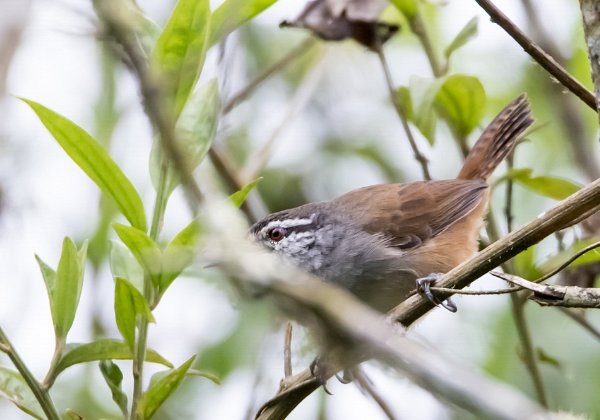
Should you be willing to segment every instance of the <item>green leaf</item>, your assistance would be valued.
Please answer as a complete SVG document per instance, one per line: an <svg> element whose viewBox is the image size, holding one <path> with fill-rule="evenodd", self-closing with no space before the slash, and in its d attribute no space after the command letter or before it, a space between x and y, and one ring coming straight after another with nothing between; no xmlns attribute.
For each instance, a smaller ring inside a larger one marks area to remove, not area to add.
<svg viewBox="0 0 600 420"><path fill-rule="evenodd" d="M144 317L150 322L155 322L154 318L147 302L143 295L132 285L127 280L120 278L115 278L115 302L114 307L117 326L122 335L133 351L134 346L136 322L138 316Z"/></svg>
<svg viewBox="0 0 600 420"><path fill-rule="evenodd" d="M14 403L19 408L26 413L31 416L38 419L45 419L46 417L42 409L31 390L21 375L17 372L5 367L0 366L0 396L5 398Z"/></svg>
<svg viewBox="0 0 600 420"><path fill-rule="evenodd" d="M410 95L412 106L412 116L411 120L427 140L433 145L435 140L436 116L434 110L434 103L440 89L445 82L446 78L433 79L429 78L423 78L414 76L410 78L409 87Z"/></svg>
<svg viewBox="0 0 600 420"><path fill-rule="evenodd" d="M161 277L159 291L161 296L180 273L193 262L200 237L201 227L198 220L194 220L180 232L176 235L174 239L168 244L163 253L163 262L162 260L163 273Z"/></svg>
<svg viewBox="0 0 600 420"><path fill-rule="evenodd" d="M129 346L126 342L110 339L102 339L89 343L81 344L75 343L71 343L67 345L66 351L57 366L57 374L69 367L74 365L93 361L108 360L132 360L133 354ZM173 365L153 350L147 349L145 361L149 362L156 363L172 368Z"/></svg>
<svg viewBox="0 0 600 420"><path fill-rule="evenodd" d="M120 211L133 226L146 231L146 221L143 204L139 195L129 180L103 147L98 143L85 131L70 120L35 102L20 98L31 107L59 144L69 156L88 176L103 191L115 201Z"/></svg>
<svg viewBox="0 0 600 420"><path fill-rule="evenodd" d="M239 191L232 194L228 199L233 205L239 208L243 203L246 199L249 193L257 184L262 178L257 178L246 185Z"/></svg>
<svg viewBox="0 0 600 420"><path fill-rule="evenodd" d="M54 293L56 281L56 272L49 266L45 263L41 259L38 255L34 255L39 266L46 286L49 299L51 313L53 321L57 319L57 317Z"/></svg>
<svg viewBox="0 0 600 420"><path fill-rule="evenodd" d="M190 171L194 169L202 162L211 146L215 136L221 107L217 79L212 79L204 84L192 94L176 124L176 136L179 149L186 160L186 167ZM150 160L150 173L155 189L159 190L160 175L162 162L160 144L155 140L152 150ZM179 184L180 180L173 168L169 166L166 174L165 195L167 199L173 191Z"/></svg>
<svg viewBox="0 0 600 420"><path fill-rule="evenodd" d="M447 59L452 55L452 53L459 49L476 36L478 29L478 17L473 17L463 28L456 36L446 48L444 51L444 54Z"/></svg>
<svg viewBox="0 0 600 420"><path fill-rule="evenodd" d="M222 382L220 378L216 375L212 373L204 371L202 371L194 369L189 369L186 374L188 376L194 376L203 377L209 380L218 385L221 385Z"/></svg>
<svg viewBox="0 0 600 420"><path fill-rule="evenodd" d="M407 19L411 19L417 14L418 10L417 0L391 0L392 5L394 5Z"/></svg>
<svg viewBox="0 0 600 420"><path fill-rule="evenodd" d="M213 45L221 40L244 23L274 4L278 0L225 0L213 13L211 17L211 26L210 41L209 45Z"/></svg>
<svg viewBox="0 0 600 420"><path fill-rule="evenodd" d="M99 364L100 370L105 380L111 391L112 399L119 407L125 418L127 418L128 411L127 404L127 396L123 391L121 385L122 385L123 375L119 367L110 360L102 360Z"/></svg>
<svg viewBox="0 0 600 420"><path fill-rule="evenodd" d="M412 102L411 95L409 88L405 86L400 86L396 91L396 99L404 111L406 116L410 121L414 121L414 115L413 106Z"/></svg>
<svg viewBox="0 0 600 420"><path fill-rule="evenodd" d="M139 412L142 418L148 419L152 417L158 409L175 390L183 379L194 360L195 355L178 368L165 372L161 372L154 374L149 387L140 400L138 407Z"/></svg>
<svg viewBox="0 0 600 420"><path fill-rule="evenodd" d="M130 227L120 224L114 224L113 227L119 237L131 252L142 267L145 274L149 275L155 287L159 287L160 280L162 252L156 243L144 232L134 227Z"/></svg>
<svg viewBox="0 0 600 420"><path fill-rule="evenodd" d="M560 266L573 256L587 247L599 241L600 241L600 237L596 236L596 237L589 238L577 241L567 248L559 252L555 255L547 259L541 266L541 271L545 273L549 272ZM584 254L578 258L569 265L569 268L573 268L589 264L595 263L600 261L600 248L596 248Z"/></svg>
<svg viewBox="0 0 600 420"><path fill-rule="evenodd" d="M568 180L560 178L548 176L540 176L536 177L532 176L533 169L525 168L527 169L515 169L508 172L504 178L509 178L513 180L529 190L543 196L558 200L562 200L578 191L581 187L577 184Z"/></svg>
<svg viewBox="0 0 600 420"><path fill-rule="evenodd" d="M130 251L120 243L115 241L110 241L110 250L109 261L113 278L119 277L128 279L139 291L143 290L143 278L144 274L142 268Z"/></svg>
<svg viewBox="0 0 600 420"><path fill-rule="evenodd" d="M172 101L176 117L181 112L200 74L203 65L207 47L207 42L209 34L210 10L210 0L179 0L165 28L158 39L152 58L152 69L157 72L166 89L168 101Z"/></svg>
<svg viewBox="0 0 600 420"><path fill-rule="evenodd" d="M51 298L54 302L51 306L54 316L53 320L56 336L60 339L64 339L72 326L79 301L83 280L83 274L85 254L87 247L86 243L78 252L76 246L70 238L66 237L63 242L62 252L56 273L55 282Z"/></svg>
<svg viewBox="0 0 600 420"><path fill-rule="evenodd" d="M440 87L435 98L436 109L445 120L456 135L462 138L467 137L475 127L477 127L483 117L485 109L486 97L485 91L479 79L475 77L462 75L453 75L446 78L444 82Z"/></svg>

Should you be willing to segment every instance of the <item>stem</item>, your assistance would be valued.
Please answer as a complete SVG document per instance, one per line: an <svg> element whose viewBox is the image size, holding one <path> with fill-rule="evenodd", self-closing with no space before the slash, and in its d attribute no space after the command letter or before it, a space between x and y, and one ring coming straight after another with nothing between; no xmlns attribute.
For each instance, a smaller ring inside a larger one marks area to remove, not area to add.
<svg viewBox="0 0 600 420"><path fill-rule="evenodd" d="M378 46L377 51L385 76L386 81L392 103L400 119L415 158L420 165L425 179L430 180L432 179L429 171L427 159L419 150L409 125L404 107L398 100L395 93L394 86L388 64L381 46Z"/></svg>
<svg viewBox="0 0 600 420"><path fill-rule="evenodd" d="M133 365L132 371L134 382L132 405L130 416L130 420L135 420L139 418L137 412L138 404L143 392L143 370L146 353L148 330L148 321L146 317L138 317L136 321L138 332L137 339L135 343ZM167 202L166 196L167 168L163 161L160 172L157 193L155 199L153 214L149 235L152 240L157 241L162 224ZM144 275L144 281L143 292L144 296L151 308L154 308L158 302L154 302L155 297L151 279L149 275Z"/></svg>
<svg viewBox="0 0 600 420"><path fill-rule="evenodd" d="M409 25L412 32L416 35L423 47L429 61L432 72L435 78L438 78L444 75L447 71L447 64L442 66L434 49L420 11L418 11L413 17L409 19Z"/></svg>
<svg viewBox="0 0 600 420"><path fill-rule="evenodd" d="M29 387L49 420L60 420L60 417L47 390L43 389L39 382L35 378L12 345L2 329L0 327L0 351L6 353Z"/></svg>
<svg viewBox="0 0 600 420"><path fill-rule="evenodd" d="M66 344L66 337L60 338L57 337L55 341L55 349L50 365L48 372L41 385L44 390L49 390L53 385L57 375L56 369L61 358Z"/></svg>

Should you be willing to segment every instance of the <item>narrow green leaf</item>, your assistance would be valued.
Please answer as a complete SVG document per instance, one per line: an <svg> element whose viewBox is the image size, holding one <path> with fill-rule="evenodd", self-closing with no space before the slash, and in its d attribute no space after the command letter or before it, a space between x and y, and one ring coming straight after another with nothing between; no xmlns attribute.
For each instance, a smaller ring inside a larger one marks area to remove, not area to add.
<svg viewBox="0 0 600 420"><path fill-rule="evenodd" d="M407 19L411 19L417 14L418 10L417 1L415 0L390 0L391 4L395 6Z"/></svg>
<svg viewBox="0 0 600 420"><path fill-rule="evenodd" d="M58 364L57 369L57 374L69 367L74 365L93 361L108 360L130 360L134 357L129 346L126 342L110 339L102 339L93 342L84 344L72 343L68 344L64 355ZM164 365L172 369L173 365L153 350L148 349L145 361Z"/></svg>
<svg viewBox="0 0 600 420"><path fill-rule="evenodd" d="M220 378L216 375L212 373L204 371L202 371L194 369L189 369L186 374L188 376L192 376L203 377L207 379L220 386L222 382Z"/></svg>
<svg viewBox="0 0 600 420"><path fill-rule="evenodd" d="M140 400L138 407L140 418L150 419L171 394L173 393L185 376L188 370L191 366L196 356L193 356L181 366L166 372L160 372L154 375L149 387Z"/></svg>
<svg viewBox="0 0 600 420"><path fill-rule="evenodd" d="M155 287L159 286L160 280L162 252L156 243L144 232L134 227L130 227L120 224L114 224L113 227L119 237L132 253L142 267L145 273L149 275Z"/></svg>
<svg viewBox="0 0 600 420"><path fill-rule="evenodd" d="M239 208L243 203L252 189L253 189L262 178L257 178L246 185L239 191L234 193L228 198L231 203L235 206Z"/></svg>
<svg viewBox="0 0 600 420"><path fill-rule="evenodd" d="M110 360L102 360L99 364L100 370L105 380L111 391L113 401L117 404L124 416L124 418L128 418L127 396L123 391L121 386L123 378L123 374L118 366Z"/></svg>
<svg viewBox="0 0 600 420"><path fill-rule="evenodd" d="M210 41L209 45L213 45L218 42L243 24L269 7L278 0L225 0L213 13L211 17L211 24Z"/></svg>
<svg viewBox="0 0 600 420"><path fill-rule="evenodd" d="M596 236L591 238L577 241L567 248L559 252L555 255L547 259L541 266L541 271L546 273L557 268L583 249L599 241L600 241L600 237ZM573 268L589 264L595 263L600 261L600 249L596 248L584 254L571 263L568 267Z"/></svg>
<svg viewBox="0 0 600 420"><path fill-rule="evenodd" d="M562 200L578 191L581 187L577 184L569 180L550 176L540 176L536 177L532 176L533 169L525 168L527 169L516 169L511 171L504 177L513 179L513 180L529 190L543 196L558 200Z"/></svg>
<svg viewBox="0 0 600 420"><path fill-rule="evenodd" d="M110 244L110 251L109 260L112 276L114 278L119 277L128 279L138 290L143 291L143 278L144 274L141 266L129 250L119 242L111 241Z"/></svg>
<svg viewBox="0 0 600 420"><path fill-rule="evenodd" d="M49 299L51 313L53 321L57 319L55 300L54 293L56 281L56 272L49 266L37 255L35 255L36 260L39 266L46 286Z"/></svg>
<svg viewBox="0 0 600 420"><path fill-rule="evenodd" d="M434 110L434 103L440 89L446 80L446 78L433 79L429 78L423 78L414 76L410 80L409 85L410 95L412 103L412 121L429 142L433 145L435 140L436 116Z"/></svg>
<svg viewBox="0 0 600 420"><path fill-rule="evenodd" d="M146 221L143 204L139 195L129 180L103 147L98 143L85 131L70 120L35 102L25 99L21 99L31 107L59 144L69 156L88 176L103 191L114 200L122 213L133 226L146 231Z"/></svg>
<svg viewBox="0 0 600 420"><path fill-rule="evenodd" d="M179 0L165 28L158 39L152 58L152 67L159 75L166 88L168 98L173 103L175 115L179 115L185 104L200 74L204 61L209 33L210 11L210 0Z"/></svg>
<svg viewBox="0 0 600 420"><path fill-rule="evenodd" d="M81 250L84 254L80 254L72 240L66 236L63 242L62 252L58 267L56 274L56 279L53 292L55 313L56 317L53 320L57 338L65 338L73 323L80 297L83 280L83 274L84 264L86 245L83 246Z"/></svg>
<svg viewBox="0 0 600 420"><path fill-rule="evenodd" d="M115 278L115 300L114 307L117 326L125 340L133 351L134 346L136 322L137 316L145 317L150 322L155 322L152 313L146 300L142 294L132 285L127 280L120 278Z"/></svg>
<svg viewBox="0 0 600 420"><path fill-rule="evenodd" d="M163 253L163 272L160 283L160 294L162 295L173 281L178 277L181 272L193 262L200 237L201 227L198 220L194 220L174 237L175 238L168 244Z"/></svg>
<svg viewBox="0 0 600 420"><path fill-rule="evenodd" d="M31 390L21 375L17 372L5 367L0 366L0 396L5 398L14 403L19 408L26 413L31 416L38 419L45 419L46 417L42 409Z"/></svg>
<svg viewBox="0 0 600 420"><path fill-rule="evenodd" d="M211 146L215 136L221 107L217 79L212 79L201 86L198 90L194 91L185 106L176 124L176 130L178 146L186 160L186 168L193 170L202 162ZM162 168L161 145L155 140L150 157L150 174L155 190L159 190L160 175ZM173 168L169 166L166 175L166 184L164 193L167 198L179 184L180 180Z"/></svg>
<svg viewBox="0 0 600 420"><path fill-rule="evenodd" d="M471 18L467 23L446 48L444 51L444 54L447 59L452 55L452 53L459 49L476 36L478 29L478 18L476 17Z"/></svg>
<svg viewBox="0 0 600 420"><path fill-rule="evenodd" d="M469 135L474 128L478 126L484 114L485 109L486 97L485 91L479 79L475 77L462 75L453 75L448 77L440 87L435 98L436 109L445 120L456 135L463 138Z"/></svg>

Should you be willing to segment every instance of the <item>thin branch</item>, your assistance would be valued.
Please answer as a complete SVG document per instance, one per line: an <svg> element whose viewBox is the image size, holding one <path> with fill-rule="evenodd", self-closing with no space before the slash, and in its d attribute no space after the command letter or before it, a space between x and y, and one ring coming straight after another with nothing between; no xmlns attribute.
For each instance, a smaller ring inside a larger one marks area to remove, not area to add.
<svg viewBox="0 0 600 420"><path fill-rule="evenodd" d="M497 24L510 36L542 67L561 84L579 98L594 111L598 111L594 95L590 92L558 63L531 39L489 0L475 0L479 5L490 17L492 21Z"/></svg>
<svg viewBox="0 0 600 420"><path fill-rule="evenodd" d="M387 403L372 384L370 380L364 372L359 366L352 370L353 377L357 384L359 388L368 394L380 408L385 415L389 420L397 420L393 412Z"/></svg>
<svg viewBox="0 0 600 420"><path fill-rule="evenodd" d="M436 79L444 75L447 71L447 62L443 66L440 62L426 27L420 10L417 10L417 13L408 20L411 31L416 35L422 45L428 59L433 74Z"/></svg>
<svg viewBox="0 0 600 420"><path fill-rule="evenodd" d="M427 158L420 152L415 139L412 133L406 114L406 112L403 106L398 100L387 61L384 54L382 46L379 46L376 51L380 60L385 77L386 82L390 97L395 110L401 121L402 125L407 137L415 158L420 165L423 173L423 177L427 180L431 180L432 178L429 171Z"/></svg>
<svg viewBox="0 0 600 420"><path fill-rule="evenodd" d="M244 100L255 91L258 86L259 86L270 77L280 71L305 54L318 42L313 36L305 40L291 50L285 55L262 72L247 85L229 99L227 103L224 106L222 112L225 114L229 113L234 107Z"/></svg>
<svg viewBox="0 0 600 420"><path fill-rule="evenodd" d="M284 378L288 378L292 376L291 348L292 338L292 332L293 330L291 321L287 321L286 326L284 341Z"/></svg>
<svg viewBox="0 0 600 420"><path fill-rule="evenodd" d="M558 267L534 281L535 283L539 283L548 279L563 270L580 257L592 250L600 247L600 241L588 246L579 251Z"/></svg>
<svg viewBox="0 0 600 420"><path fill-rule="evenodd" d="M456 294L459 295L472 295L470 296L493 295L508 294L518 292L524 289L520 287L515 287L499 289L491 290L467 290L457 289L438 287L433 286L429 289L435 292Z"/></svg>
<svg viewBox="0 0 600 420"><path fill-rule="evenodd" d="M593 326L582 314L577 311L566 308L559 307L558 309L576 322L598 339L600 339L600 331Z"/></svg>

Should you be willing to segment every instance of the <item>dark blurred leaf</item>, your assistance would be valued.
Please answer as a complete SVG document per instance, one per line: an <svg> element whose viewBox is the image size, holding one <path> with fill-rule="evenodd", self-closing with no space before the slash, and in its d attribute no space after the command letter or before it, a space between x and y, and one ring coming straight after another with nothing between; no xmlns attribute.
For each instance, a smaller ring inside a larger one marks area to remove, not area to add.
<svg viewBox="0 0 600 420"><path fill-rule="evenodd" d="M373 0L369 2L358 2L354 0L315 0L308 3L297 18L290 21L286 20L281 23L280 27L295 27L308 29L319 38L330 41L338 41L351 38L371 49L376 50L399 30L398 25L388 24L377 20L380 12L376 13L381 6L385 7L385 3L378 0Z"/></svg>
<svg viewBox="0 0 600 420"><path fill-rule="evenodd" d="M478 29L478 17L473 17L463 28L456 36L446 48L444 51L444 54L447 59L451 56L453 52L459 49L476 36Z"/></svg>
<svg viewBox="0 0 600 420"><path fill-rule="evenodd" d="M209 38L210 0L179 0L165 28L161 34L156 44L151 61L153 70L158 74L165 87L170 102L174 107L174 115L178 116L185 104L200 74L203 65Z"/></svg>
<svg viewBox="0 0 600 420"><path fill-rule="evenodd" d="M562 200L578 191L581 187L577 184L568 180L560 178L548 176L542 176L536 177L532 176L533 169L525 168L527 169L515 169L508 172L502 179L510 178L529 190L541 195L558 200Z"/></svg>
<svg viewBox="0 0 600 420"><path fill-rule="evenodd" d="M480 122L484 114L485 109L486 97L485 91L480 81L475 77L460 75L453 75L446 78L436 94L435 101L436 109L445 120L456 135L461 138L466 138L471 132Z"/></svg>
<svg viewBox="0 0 600 420"><path fill-rule="evenodd" d="M17 372L5 367L0 366L0 396L5 398L12 402L23 411L32 417L43 420L46 417L42 409L31 390L21 375Z"/></svg>
<svg viewBox="0 0 600 420"><path fill-rule="evenodd" d="M193 262L196 253L201 231L201 227L198 220L194 220L174 237L174 239L168 244L163 253L162 268L162 275L160 281L159 293L163 294L174 280L178 277L181 272Z"/></svg>
<svg viewBox="0 0 600 420"><path fill-rule="evenodd" d="M543 273L537 266L535 260L537 245L534 245L521 252L514 258L516 274L524 278L532 279L539 278Z"/></svg>
<svg viewBox="0 0 600 420"><path fill-rule="evenodd" d="M188 370L191 366L196 356L193 356L181 366L166 372L160 372L154 375L148 389L142 396L138 405L138 413L141 418L150 419L165 401L177 388L185 376Z"/></svg>
<svg viewBox="0 0 600 420"><path fill-rule="evenodd" d="M186 160L186 168L191 171L197 167L205 157L212 144L216 132L221 105L220 100L217 79L212 79L201 86L198 90L194 91L185 106L176 124L176 133L177 143L182 155ZM150 174L155 189L159 191L160 174L162 162L160 144L155 140L150 157ZM170 165L166 173L165 189L164 194L166 200L181 181Z"/></svg>
<svg viewBox="0 0 600 420"><path fill-rule="evenodd" d="M549 258L541 265L542 272L549 272L555 269L564 263L570 258L585 248L599 241L600 241L600 237L593 237L577 241L569 247ZM595 263L600 261L600 248L596 248L584 254L578 258L569 265L569 268L573 268L589 264Z"/></svg>
<svg viewBox="0 0 600 420"><path fill-rule="evenodd" d="M127 280L117 277L115 280L115 297L114 308L117 326L123 337L133 351L134 347L136 322L138 316L145 318L150 322L155 322L152 313L144 296L132 285Z"/></svg>
<svg viewBox="0 0 600 420"><path fill-rule="evenodd" d="M407 19L411 19L417 14L418 10L417 0L390 0L390 3L396 7Z"/></svg>
<svg viewBox="0 0 600 420"><path fill-rule="evenodd" d="M158 289L160 281L160 274L162 270L161 263L162 252L156 243L144 232L136 228L123 225L117 223L112 226L119 237L135 257L144 270L144 273L150 276L155 287Z"/></svg>
<svg viewBox="0 0 600 420"><path fill-rule="evenodd" d="M132 184L102 146L95 141L88 133L71 121L66 118L35 102L22 98L34 111L59 144L69 156L88 176L103 191L115 201L121 212L132 225L142 230L146 230L146 219L142 201Z"/></svg>
<svg viewBox="0 0 600 420"><path fill-rule="evenodd" d="M213 45L243 24L269 7L278 0L225 0L212 14L210 20L210 41L209 45Z"/></svg>
<svg viewBox="0 0 600 420"><path fill-rule="evenodd" d="M77 364L94 361L107 360L130 360L134 357L129 346L126 342L110 339L102 339L89 343L82 344L76 343L71 343L67 345L66 351L57 366L57 374L69 367ZM145 361L149 362L156 363L172 368L173 365L153 350L147 349Z"/></svg>
<svg viewBox="0 0 600 420"><path fill-rule="evenodd" d="M126 419L128 413L127 402L127 396L123 391L121 385L122 385L123 375L119 367L110 360L102 360L99 364L100 370L105 380L111 391L113 401L117 404Z"/></svg>
<svg viewBox="0 0 600 420"><path fill-rule="evenodd" d="M263 178L258 178L247 184L248 185L243 186L241 190L234 193L228 198L229 200L234 206L239 208L244 202L247 196L250 192L257 184Z"/></svg>
<svg viewBox="0 0 600 420"><path fill-rule="evenodd" d="M543 349L538 347L536 350L537 357L540 362L553 367L559 370L562 370L562 366L559 360L554 357L550 355Z"/></svg>
<svg viewBox="0 0 600 420"><path fill-rule="evenodd" d="M305 184L302 176L297 174L292 174L288 169L270 169L268 168L263 171L263 180L258 184L257 188L261 196L270 210L275 211L286 209L298 206L306 203L308 199L305 195L303 189Z"/></svg>

